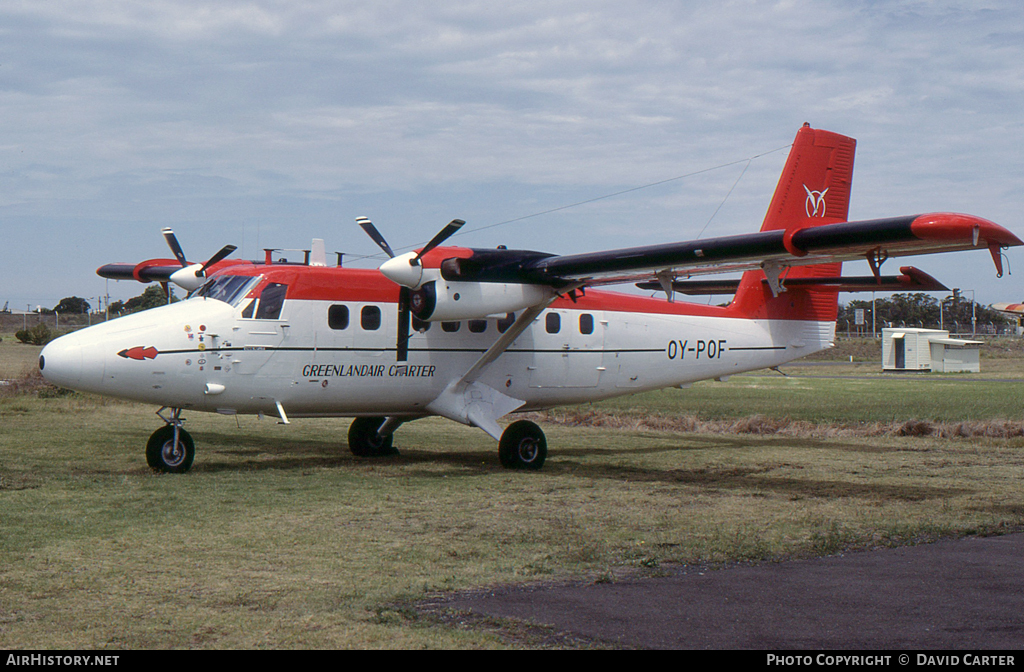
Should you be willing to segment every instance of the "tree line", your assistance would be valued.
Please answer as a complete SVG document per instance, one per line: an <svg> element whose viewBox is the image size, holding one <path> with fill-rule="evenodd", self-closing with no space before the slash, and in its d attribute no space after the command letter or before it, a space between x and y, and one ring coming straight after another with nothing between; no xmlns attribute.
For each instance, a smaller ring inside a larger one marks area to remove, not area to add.
<svg viewBox="0 0 1024 672"><path fill-rule="evenodd" d="M894 294L885 298L877 298L874 302L874 324L878 330L886 326L916 328L941 328L958 333L982 333L999 334L1012 330L1018 321L991 308L964 297L959 290L953 290L953 294L940 300L923 293ZM872 300L852 300L845 305L840 306L836 330L841 333L858 331L856 320L856 310L864 310L864 322L859 331L870 331L872 324Z"/></svg>
<svg viewBox="0 0 1024 672"><path fill-rule="evenodd" d="M117 301L109 304L108 309L111 318L137 312L168 304L167 295L160 285L150 285L141 294L126 301ZM15 337L21 342L37 345L44 345L62 333L41 322L32 327L20 330L15 333ZM64 298L52 309L42 309L40 313L51 314L56 313L63 315L85 314L91 310L91 305L85 298L73 296ZM180 300L172 295L172 302Z"/></svg>
<svg viewBox="0 0 1024 672"><path fill-rule="evenodd" d="M147 286L141 294L126 301L116 301L109 304L108 310L111 317L124 315L168 304L167 295L161 286L157 285ZM89 301L80 297L73 296L63 298L58 304L51 309L42 308L39 312L46 314L57 313L63 315L88 313L92 308ZM174 297L172 291L172 302L178 301L177 297Z"/></svg>

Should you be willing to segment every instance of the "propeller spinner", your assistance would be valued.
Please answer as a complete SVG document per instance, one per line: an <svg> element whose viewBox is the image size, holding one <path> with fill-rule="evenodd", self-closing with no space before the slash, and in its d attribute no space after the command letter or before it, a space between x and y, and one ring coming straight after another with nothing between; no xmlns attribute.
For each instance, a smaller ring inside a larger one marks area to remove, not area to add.
<svg viewBox="0 0 1024 672"><path fill-rule="evenodd" d="M238 248L230 244L225 246L203 264L196 263L192 264L188 263L182 249L171 228L163 228L162 232L172 252L182 267L169 276L169 280L188 291L192 291L200 287L205 282L207 269L228 256Z"/></svg>

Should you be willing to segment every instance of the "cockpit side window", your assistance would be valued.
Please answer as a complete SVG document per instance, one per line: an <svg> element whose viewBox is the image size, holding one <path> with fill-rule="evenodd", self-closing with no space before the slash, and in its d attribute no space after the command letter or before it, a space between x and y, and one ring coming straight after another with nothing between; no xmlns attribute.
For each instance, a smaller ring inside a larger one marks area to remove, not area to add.
<svg viewBox="0 0 1024 672"><path fill-rule="evenodd" d="M260 319L274 320L279 319L287 291L288 287L286 284L278 283L269 283L263 289L260 296L255 318Z"/></svg>
<svg viewBox="0 0 1024 672"><path fill-rule="evenodd" d="M247 276L215 276L207 281L204 285L190 295L190 298L199 297L219 300L234 305L243 297L258 279Z"/></svg>

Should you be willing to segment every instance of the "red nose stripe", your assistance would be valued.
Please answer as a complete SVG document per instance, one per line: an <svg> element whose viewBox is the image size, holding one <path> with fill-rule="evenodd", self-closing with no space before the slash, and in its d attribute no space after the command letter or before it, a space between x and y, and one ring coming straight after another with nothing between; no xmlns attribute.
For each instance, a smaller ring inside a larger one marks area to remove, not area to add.
<svg viewBox="0 0 1024 672"><path fill-rule="evenodd" d="M124 358L129 358L134 360L153 359L159 354L155 347L146 347L138 346L132 348L123 350L117 353L120 356Z"/></svg>

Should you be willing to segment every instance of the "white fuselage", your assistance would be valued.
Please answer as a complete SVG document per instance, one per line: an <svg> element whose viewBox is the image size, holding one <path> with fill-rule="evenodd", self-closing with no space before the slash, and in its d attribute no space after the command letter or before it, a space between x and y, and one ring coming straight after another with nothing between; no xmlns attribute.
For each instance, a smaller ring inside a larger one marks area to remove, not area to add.
<svg viewBox="0 0 1024 672"><path fill-rule="evenodd" d="M199 297L106 322L59 338L47 346L41 356L42 374L54 384L78 390L176 408L232 414L280 414L282 408L290 416L411 416L427 414L426 407L454 380L462 376L499 337L499 319L430 324L428 331L411 330L406 361L398 361L396 304L392 302L287 299L277 320L243 317L244 303L232 305L216 299ZM755 319L647 312L642 308L653 299L630 297L631 310L601 308L601 293L593 292L584 306L561 300L548 309L479 377L479 382L525 403L519 410L532 410L675 386L780 364L831 346L835 322Z"/></svg>

